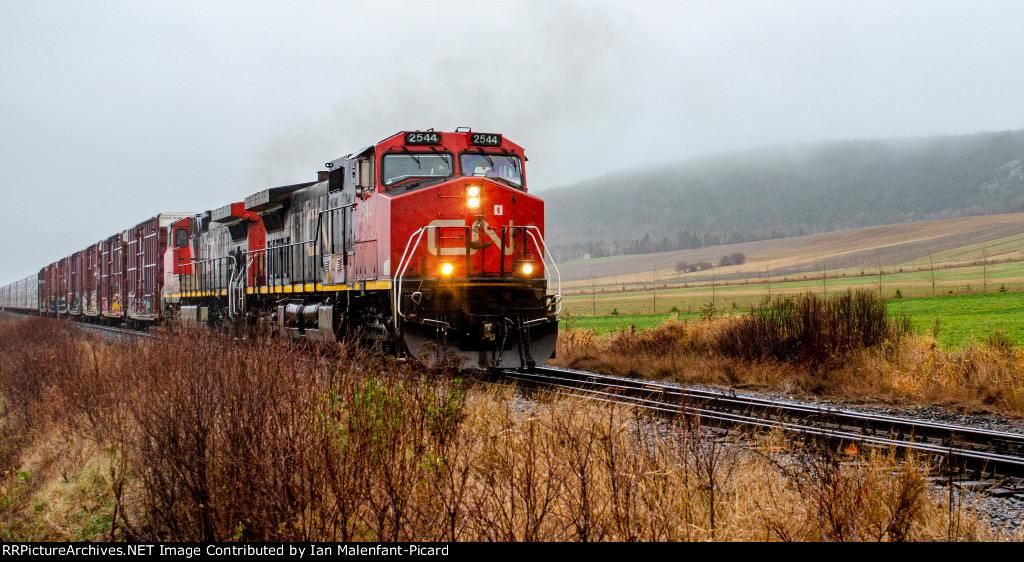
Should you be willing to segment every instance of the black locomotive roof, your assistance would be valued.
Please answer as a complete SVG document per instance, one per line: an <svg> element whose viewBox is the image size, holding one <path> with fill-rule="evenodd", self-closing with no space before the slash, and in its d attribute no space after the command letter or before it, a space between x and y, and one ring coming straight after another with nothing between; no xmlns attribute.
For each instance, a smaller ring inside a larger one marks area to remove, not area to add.
<svg viewBox="0 0 1024 562"><path fill-rule="evenodd" d="M270 188L256 193L250 196L245 198L245 206L246 210L258 212L266 210L284 203L290 194L301 189L308 187L317 183L316 181Z"/></svg>

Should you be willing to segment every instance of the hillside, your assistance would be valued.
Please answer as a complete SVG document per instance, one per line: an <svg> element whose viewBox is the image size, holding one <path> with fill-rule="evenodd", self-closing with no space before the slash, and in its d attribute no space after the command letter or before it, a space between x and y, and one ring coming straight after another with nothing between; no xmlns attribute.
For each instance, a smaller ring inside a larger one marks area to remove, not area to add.
<svg viewBox="0 0 1024 562"><path fill-rule="evenodd" d="M927 264L931 254L935 264L951 265L982 259L982 250L973 247L983 245L988 260L1020 259L1024 251L1024 212L880 226L828 233L652 254L573 261L559 265L562 282L595 280L598 285L632 285L636 282L649 283L656 270L658 282L702 282L712 279L708 271L688 273L678 271L677 264L707 262L716 265L715 278L721 281L762 277L769 271L774 276L852 268L874 269L881 267L888 269L913 263ZM739 252L745 255L745 264L717 268L723 257Z"/></svg>
<svg viewBox="0 0 1024 562"><path fill-rule="evenodd" d="M889 140L848 140L796 146L772 147L712 156L651 168L630 170L543 192L547 211L547 237L557 258L567 260L589 253L594 256L622 253L626 241L634 241L628 252L648 252L819 233L879 225L1024 211L1024 129L971 135Z"/></svg>

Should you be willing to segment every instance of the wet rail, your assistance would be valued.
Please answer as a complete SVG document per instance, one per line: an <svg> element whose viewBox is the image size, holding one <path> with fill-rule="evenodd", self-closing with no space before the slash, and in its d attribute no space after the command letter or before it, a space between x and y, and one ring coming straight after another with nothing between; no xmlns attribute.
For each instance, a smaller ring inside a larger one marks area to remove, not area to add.
<svg viewBox="0 0 1024 562"><path fill-rule="evenodd" d="M80 329L102 334L112 338L116 338L129 339L133 337L147 338L153 335L144 330L125 328L112 326L86 321L82 321L76 318L69 316L64 316L63 319L67 319L74 320L74 325ZM31 314L21 310L8 309L0 312L3 314L8 314L17 317L23 317L38 316L35 314Z"/></svg>
<svg viewBox="0 0 1024 562"><path fill-rule="evenodd" d="M1024 500L1024 490L1019 479L1024 478L1024 434L1020 434L867 413L738 395L732 393L693 389L667 384L550 367L538 367L528 371L503 370L498 373L502 379L535 388L543 388L600 401L625 404L669 415L697 416L703 424L734 430L782 430L806 439L823 439L865 446L915 452L929 456L933 462L959 477L983 480L1004 479L1019 498Z"/></svg>
<svg viewBox="0 0 1024 562"><path fill-rule="evenodd" d="M84 322L77 322L76 326L83 330L99 333L112 338L128 339L135 338L148 338L153 336L148 331L125 328L122 328Z"/></svg>

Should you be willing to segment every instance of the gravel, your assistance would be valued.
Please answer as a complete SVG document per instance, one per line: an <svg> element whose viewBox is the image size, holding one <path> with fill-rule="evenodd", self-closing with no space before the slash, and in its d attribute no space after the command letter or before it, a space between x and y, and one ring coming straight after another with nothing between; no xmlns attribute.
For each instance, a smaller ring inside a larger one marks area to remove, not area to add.
<svg viewBox="0 0 1024 562"><path fill-rule="evenodd" d="M1019 542L1024 540L1024 501L1011 498L1003 498L993 497L982 492L975 492L956 487L953 491L953 502L962 504L975 513L983 520L987 519L991 530L1007 539ZM940 504L947 505L950 500L949 489L943 483L934 483L930 493L933 499Z"/></svg>
<svg viewBox="0 0 1024 562"><path fill-rule="evenodd" d="M975 411L961 412L934 405L922 406L899 406L887 404L840 401L820 398L798 398L783 393L740 391L732 391L716 387L700 385L684 385L663 381L656 381L661 384L711 391L733 393L743 396L781 401L791 403L854 411L991 430L1024 434L1024 419L1009 417L986 411ZM1021 496L995 497L986 492L987 486L977 487L965 482L954 489L954 501L959 501L989 521L992 531L1018 541L1024 540L1024 490L1018 491ZM934 482L931 494L944 504L949 501L949 492L945 480Z"/></svg>
<svg viewBox="0 0 1024 562"><path fill-rule="evenodd" d="M791 403L833 408L896 417L1014 433L1024 434L1024 419L1009 417L997 413L985 411L973 411L965 412L955 411L936 405L900 406L878 403L871 404L815 398L798 398L780 393L737 391L737 395L782 401ZM988 486L981 486L977 489L968 483L955 486L953 499L960 502L983 518L987 518L993 531L1015 541L1024 541L1024 490L1017 492L1022 496L994 497L987 492ZM932 492L934 498L943 503L950 501L947 480L933 482ZM695 387L703 390L724 391L720 388Z"/></svg>
<svg viewBox="0 0 1024 562"><path fill-rule="evenodd" d="M685 385L664 381L648 381L675 386L710 391L733 393L742 396L774 400L791 403L847 410L969 427L1024 434L1024 420L986 411L957 412L940 406L900 406L878 403L867 404L818 398L797 398L783 393L740 391L732 391L716 387L700 385ZM1016 491L1019 496L995 497L986 491L990 488L986 485L975 486L968 482L958 483L954 480L953 500L961 503L988 521L992 531L1014 541L1024 541L1024 490ZM936 478L930 493L935 500L945 504L949 501L948 480ZM519 403L517 410L525 405Z"/></svg>

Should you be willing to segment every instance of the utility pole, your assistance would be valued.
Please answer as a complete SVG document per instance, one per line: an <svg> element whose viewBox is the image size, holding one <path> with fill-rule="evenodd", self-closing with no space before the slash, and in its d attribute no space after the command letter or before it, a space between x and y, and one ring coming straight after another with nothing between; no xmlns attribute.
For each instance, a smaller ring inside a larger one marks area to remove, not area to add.
<svg viewBox="0 0 1024 562"><path fill-rule="evenodd" d="M879 298L881 299L883 298L882 291L882 267L880 261L880 256L876 260L876 266L878 270L878 282Z"/></svg>
<svg viewBox="0 0 1024 562"><path fill-rule="evenodd" d="M987 253L987 246L983 250L983 258L982 262L983 272L983 292L987 294L987 262L988 258Z"/></svg>
<svg viewBox="0 0 1024 562"><path fill-rule="evenodd" d="M827 300L827 271L825 259L823 256L821 259L821 266L823 289L823 295Z"/></svg>
<svg viewBox="0 0 1024 562"><path fill-rule="evenodd" d="M711 275L712 283L711 281L712 295L711 306L713 310L715 307L715 270L712 264L711 271Z"/></svg>
<svg viewBox="0 0 1024 562"><path fill-rule="evenodd" d="M592 277L592 315L596 317L596 281Z"/></svg>
<svg viewBox="0 0 1024 562"><path fill-rule="evenodd" d="M935 270L934 269L933 256L931 252L929 252L929 262L931 274L932 296L935 297L936 293Z"/></svg>
<svg viewBox="0 0 1024 562"><path fill-rule="evenodd" d="M656 267L652 271L652 294L653 302L652 313L656 314L656 286L657 280Z"/></svg>

